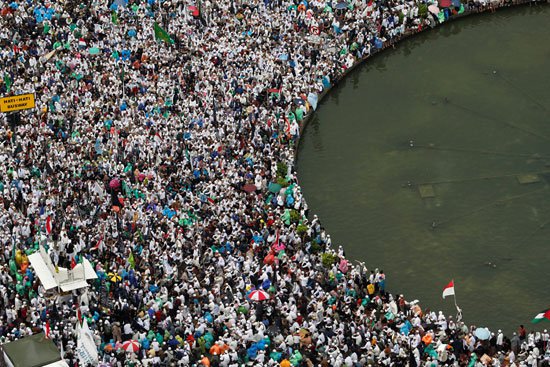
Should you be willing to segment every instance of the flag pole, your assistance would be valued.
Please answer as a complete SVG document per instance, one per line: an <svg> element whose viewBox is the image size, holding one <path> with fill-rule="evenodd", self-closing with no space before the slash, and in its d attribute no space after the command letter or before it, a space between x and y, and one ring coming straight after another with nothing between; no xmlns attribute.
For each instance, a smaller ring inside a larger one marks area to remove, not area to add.
<svg viewBox="0 0 550 367"><path fill-rule="evenodd" d="M456 306L458 310L457 300L456 302L456 291L454 291L453 294L455 306L455 308ZM454 279L452 279L453 285L454 288Z"/></svg>
<svg viewBox="0 0 550 367"><path fill-rule="evenodd" d="M453 295L454 299L455 306L457 310L457 314L456 317L457 322L460 322L462 319L462 311L460 307L458 305L456 299L456 290ZM454 278L452 281L454 287Z"/></svg>

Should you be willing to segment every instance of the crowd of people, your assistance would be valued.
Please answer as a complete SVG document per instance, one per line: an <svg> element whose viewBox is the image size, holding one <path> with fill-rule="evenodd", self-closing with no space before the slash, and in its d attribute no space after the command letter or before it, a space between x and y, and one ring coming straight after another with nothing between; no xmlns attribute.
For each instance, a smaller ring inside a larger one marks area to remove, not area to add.
<svg viewBox="0 0 550 367"><path fill-rule="evenodd" d="M316 107L319 97L357 63L407 35L435 25L461 13L489 9L492 1L472 0L434 11L428 3L402 0L375 1L207 0L196 3L183 0L47 1L14 0L1 2L0 24L1 96L35 92L36 109L3 115L0 149L0 257L0 343L5 343L43 330L46 324L69 366L77 366L75 327L85 318L99 350L99 363L105 366L446 366L549 366L548 332L520 333L508 340L500 331L487 340L481 340L461 321L430 311L386 289L384 271L351 264L315 216L310 216L294 172L295 148L305 119ZM25 258L43 245L56 266L70 268L87 258L98 275L87 291L57 297L46 291ZM119 347L127 340L139 341L139 351L128 352ZM256 301L253 292L268 298Z"/></svg>

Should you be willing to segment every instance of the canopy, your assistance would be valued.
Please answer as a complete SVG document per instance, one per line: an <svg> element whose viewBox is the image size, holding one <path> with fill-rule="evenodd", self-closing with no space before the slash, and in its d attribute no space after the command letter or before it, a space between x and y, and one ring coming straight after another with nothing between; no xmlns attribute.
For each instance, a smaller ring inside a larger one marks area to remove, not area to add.
<svg viewBox="0 0 550 367"><path fill-rule="evenodd" d="M56 346L51 339L46 339L44 333L40 333L17 340L3 345L4 353L4 359L8 366L21 367L42 367L46 366L57 367L69 367L66 363L62 361L60 353Z"/></svg>
<svg viewBox="0 0 550 367"><path fill-rule="evenodd" d="M42 284L46 290L51 289L57 287L57 282L54 277L54 273L55 269L50 258L46 252L47 251L41 245L39 250L33 254L29 255L29 261L39 279Z"/></svg>
<svg viewBox="0 0 550 367"><path fill-rule="evenodd" d="M85 280L96 279L97 275L94 270L89 261L85 258L71 270L61 267L55 267L43 246L40 246L38 251L28 256L29 261L45 289L48 290L59 286L65 292L89 286Z"/></svg>

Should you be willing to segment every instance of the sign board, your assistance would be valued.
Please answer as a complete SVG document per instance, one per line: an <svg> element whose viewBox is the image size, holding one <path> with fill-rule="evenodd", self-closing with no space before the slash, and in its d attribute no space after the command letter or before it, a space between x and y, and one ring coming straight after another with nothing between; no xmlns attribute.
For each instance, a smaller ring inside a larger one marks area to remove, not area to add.
<svg viewBox="0 0 550 367"><path fill-rule="evenodd" d="M35 107L35 97L33 93L29 93L27 94L23 94L0 98L0 112L9 112L30 109Z"/></svg>

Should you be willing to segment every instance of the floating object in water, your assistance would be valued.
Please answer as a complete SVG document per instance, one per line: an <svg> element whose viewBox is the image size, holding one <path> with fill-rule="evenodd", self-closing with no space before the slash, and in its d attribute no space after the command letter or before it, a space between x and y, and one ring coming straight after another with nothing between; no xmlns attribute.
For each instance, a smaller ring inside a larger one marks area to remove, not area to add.
<svg viewBox="0 0 550 367"><path fill-rule="evenodd" d="M419 185L419 191L421 198L432 198L436 196L435 193L433 186L429 184Z"/></svg>
<svg viewBox="0 0 550 367"><path fill-rule="evenodd" d="M522 174L524 175L519 175L518 174L517 179L520 184L529 184L536 183L540 182L540 179L538 175L534 174Z"/></svg>

